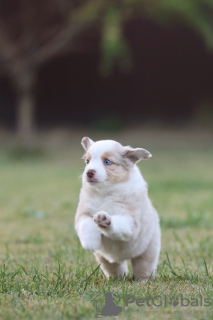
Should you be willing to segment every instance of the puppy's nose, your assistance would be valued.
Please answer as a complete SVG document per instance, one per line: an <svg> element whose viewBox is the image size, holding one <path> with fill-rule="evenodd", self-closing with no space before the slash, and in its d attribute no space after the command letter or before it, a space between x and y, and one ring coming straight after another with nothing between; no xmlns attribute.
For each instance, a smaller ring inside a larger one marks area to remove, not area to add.
<svg viewBox="0 0 213 320"><path fill-rule="evenodd" d="M93 178L96 172L95 170L89 170L87 171L87 175L89 178Z"/></svg>

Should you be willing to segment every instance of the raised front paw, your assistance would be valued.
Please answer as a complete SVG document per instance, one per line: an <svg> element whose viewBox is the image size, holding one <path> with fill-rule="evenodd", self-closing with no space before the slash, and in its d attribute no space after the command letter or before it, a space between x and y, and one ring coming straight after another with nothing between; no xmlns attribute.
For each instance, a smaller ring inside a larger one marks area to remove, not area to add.
<svg viewBox="0 0 213 320"><path fill-rule="evenodd" d="M86 242L83 240L82 242L81 240L82 247L87 250L93 252L99 249L101 244L101 242L99 241L91 240L93 241Z"/></svg>
<svg viewBox="0 0 213 320"><path fill-rule="evenodd" d="M105 212L103 211L99 211L101 212L96 213L93 217L94 222L100 227L102 228L106 228L110 226L111 224L111 216Z"/></svg>

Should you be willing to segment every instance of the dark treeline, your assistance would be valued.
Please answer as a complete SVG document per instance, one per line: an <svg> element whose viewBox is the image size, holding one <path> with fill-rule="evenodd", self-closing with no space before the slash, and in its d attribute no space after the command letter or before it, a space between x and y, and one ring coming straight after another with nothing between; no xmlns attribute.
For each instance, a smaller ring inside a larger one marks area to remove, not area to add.
<svg viewBox="0 0 213 320"><path fill-rule="evenodd" d="M38 80L36 88L36 107L35 116L38 126L72 124L97 124L105 119L112 121L144 121L148 120L157 121L175 121L190 120L198 109L202 109L204 104L213 102L212 80L213 76L213 55L207 48L201 36L190 28L180 22L169 26L161 25L145 19L134 19L126 23L124 32L130 49L131 67L123 71L115 66L108 76L101 75L100 68L101 55L100 50L100 39L98 33L94 32L93 36L85 35L75 53L67 53L44 64L38 74ZM15 127L15 95L6 77L0 80L0 124L11 127Z"/></svg>

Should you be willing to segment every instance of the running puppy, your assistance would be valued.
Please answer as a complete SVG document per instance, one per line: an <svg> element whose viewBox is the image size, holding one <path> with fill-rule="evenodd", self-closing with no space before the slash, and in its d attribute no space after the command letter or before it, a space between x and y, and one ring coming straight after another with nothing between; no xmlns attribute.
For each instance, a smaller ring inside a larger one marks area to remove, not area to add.
<svg viewBox="0 0 213 320"><path fill-rule="evenodd" d="M147 280L151 275L154 276L157 266L160 251L161 235L158 215L151 202L148 196L147 189L147 185L142 176L136 163L141 160L149 159L151 155L147 150L140 148L133 149L129 146L125 147L113 140L103 140L95 142L88 137L84 137L81 143L86 152L84 156L86 165L82 178L82 187L80 195L80 199L75 218L75 227L83 248L94 253L97 260L106 276L122 277L126 275L128 270L126 260L131 260L134 278L137 279Z"/></svg>

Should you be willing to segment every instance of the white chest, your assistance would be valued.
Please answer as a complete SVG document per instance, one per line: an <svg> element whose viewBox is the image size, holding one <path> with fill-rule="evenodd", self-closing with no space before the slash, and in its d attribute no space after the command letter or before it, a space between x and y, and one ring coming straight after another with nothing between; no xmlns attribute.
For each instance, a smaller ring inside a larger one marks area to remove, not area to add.
<svg viewBox="0 0 213 320"><path fill-rule="evenodd" d="M106 211L109 215L121 214L127 211L127 205L123 198L119 196L104 196L106 197L100 196L95 196L90 198L88 197L84 203L86 203L86 205L90 213L93 215L98 212L101 211Z"/></svg>

